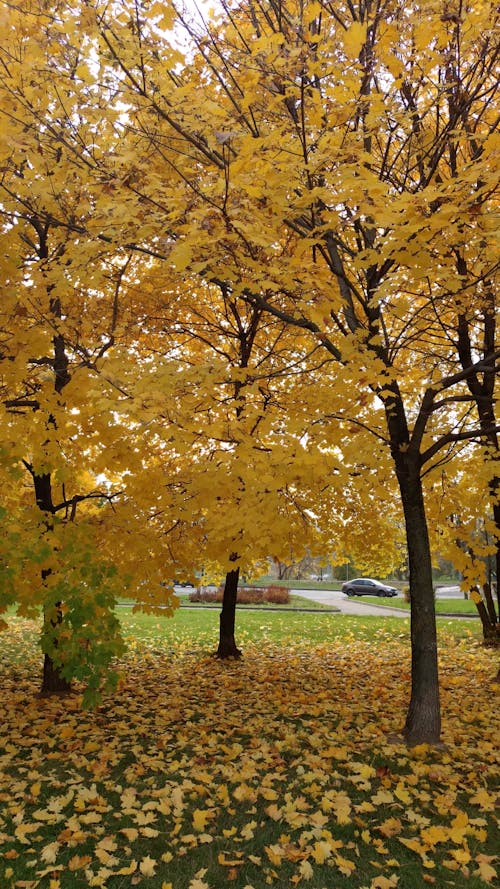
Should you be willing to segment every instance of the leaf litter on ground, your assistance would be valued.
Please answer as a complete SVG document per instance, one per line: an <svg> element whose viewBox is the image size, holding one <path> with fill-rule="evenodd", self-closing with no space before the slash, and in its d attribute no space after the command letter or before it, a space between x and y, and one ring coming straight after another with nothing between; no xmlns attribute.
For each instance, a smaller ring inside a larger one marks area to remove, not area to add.
<svg viewBox="0 0 500 889"><path fill-rule="evenodd" d="M474 641L445 637L440 644L444 749L408 748L389 737L403 724L409 691L409 654L406 642L379 632L377 644L350 638L311 647L307 640L262 646L247 642L242 661L217 661L203 644L183 638L162 648L161 639L140 641L120 665L120 688L94 711L82 711L80 693L63 698L37 698L39 663L30 622L16 619L1 663L0 820L0 885L5 889L81 889L88 886L116 888L137 885L159 889L217 889L227 882L240 889L303 885L315 889L415 889L416 885L479 887L495 883L498 869L498 723L492 654Z"/></svg>

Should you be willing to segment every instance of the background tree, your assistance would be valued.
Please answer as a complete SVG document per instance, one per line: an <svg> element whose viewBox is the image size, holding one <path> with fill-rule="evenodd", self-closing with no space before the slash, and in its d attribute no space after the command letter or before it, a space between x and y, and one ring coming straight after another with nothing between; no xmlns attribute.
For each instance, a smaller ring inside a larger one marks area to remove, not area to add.
<svg viewBox="0 0 500 889"><path fill-rule="evenodd" d="M104 671L123 646L114 607L117 595L149 578L152 602L162 601L172 608L172 595L159 584L169 573L161 564L165 547L160 536L150 535L147 560L137 561L145 522L150 518L144 496L131 505L126 479L143 464L133 437L141 432L123 405L134 398L116 384L107 355L120 340L124 347L120 361L133 364L132 333L136 306L125 309L124 290L130 295L133 265L129 250L111 251L104 240L84 237L78 228L92 217L85 162L69 171L64 162L60 140L53 137L53 129L61 126L57 101L63 104L72 135L97 134L85 89L79 89L80 46L70 42L72 16L65 31L56 10L11 8L5 12L5 40L2 44L0 205L4 292L1 327L1 362L2 462L4 501L8 506L2 517L9 543L4 565L8 583L2 586L0 609L17 602L22 612L34 615L36 606L44 606L45 617L41 640L45 655L42 692L66 691L73 676L87 681L87 698L94 696ZM107 145L109 118L104 117L100 137ZM72 89L61 93L63 82L74 84ZM135 542L129 551L123 544L127 539Z"/></svg>

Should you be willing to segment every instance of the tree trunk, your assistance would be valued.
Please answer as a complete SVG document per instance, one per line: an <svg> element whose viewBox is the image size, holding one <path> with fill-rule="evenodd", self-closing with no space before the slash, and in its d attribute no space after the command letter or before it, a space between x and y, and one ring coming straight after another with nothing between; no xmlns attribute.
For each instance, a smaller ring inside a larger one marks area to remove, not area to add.
<svg viewBox="0 0 500 889"><path fill-rule="evenodd" d="M51 694L63 694L69 692L71 688L69 681L62 677L58 668L49 654L45 653L40 694L44 696ZM47 530L50 531L51 527L49 516L53 516L54 508L52 496L51 474L38 475L33 472L33 478L36 502L40 510L47 515ZM56 603L57 620L44 616L45 622L50 624L50 632L53 636L53 645L57 647L57 630L62 621L62 613L60 609L60 603ZM44 583L51 571L42 571L42 583Z"/></svg>
<svg viewBox="0 0 500 889"><path fill-rule="evenodd" d="M61 675L60 669L54 662L53 658L46 652L44 658L41 689L39 693L43 696L54 694L65 694L71 691L71 683ZM58 647L57 632L63 620L60 601L55 605L56 611L56 618L50 617L44 614L45 629L52 637L52 643L55 649Z"/></svg>
<svg viewBox="0 0 500 889"><path fill-rule="evenodd" d="M495 574L495 580L492 584L492 578L488 578L493 611L496 617L498 623L500 623L500 530L500 479L495 478L491 487L494 498L499 501L494 503L493 508L493 512L497 535L496 546L496 551L494 556ZM496 594L496 610L493 598L493 586Z"/></svg>
<svg viewBox="0 0 500 889"><path fill-rule="evenodd" d="M488 583L485 583L483 588L484 600L477 586L473 588L471 596L476 606L481 621L483 633L483 641L486 646L500 646L500 624L498 623L495 609L490 587Z"/></svg>
<svg viewBox="0 0 500 889"><path fill-rule="evenodd" d="M431 555L418 459L413 460L404 455L397 463L397 472L404 512L409 561L411 616L411 657L412 667L410 704L403 733L409 746L425 743L439 744L441 728L436 624Z"/></svg>
<svg viewBox="0 0 500 889"><path fill-rule="evenodd" d="M61 676L59 669L55 665L53 659L46 653L44 657L42 684L40 691L41 696L48 696L52 694L56 694L60 695L69 693L71 690L71 683Z"/></svg>
<svg viewBox="0 0 500 889"><path fill-rule="evenodd" d="M223 658L233 657L240 658L242 653L237 647L235 641L235 617L239 575L239 568L226 573L222 607L220 618L220 623L219 644L216 657Z"/></svg>

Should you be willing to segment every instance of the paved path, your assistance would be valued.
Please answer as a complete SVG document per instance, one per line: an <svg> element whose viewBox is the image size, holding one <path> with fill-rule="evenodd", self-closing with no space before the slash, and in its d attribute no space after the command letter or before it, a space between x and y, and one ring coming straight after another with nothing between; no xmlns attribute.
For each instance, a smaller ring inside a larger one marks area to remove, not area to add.
<svg viewBox="0 0 500 889"><path fill-rule="evenodd" d="M342 613L359 616L373 615L378 617L385 615L408 619L410 615L408 611L390 606L390 598L381 599L381 605L364 602L362 597L348 597L339 590L313 590L295 589L291 592L311 601L334 607ZM463 598L457 586L438 588L437 597L441 596L453 598ZM455 616L467 618L477 616L464 614ZM287 610L275 605L275 610ZM179 593L186 592L180 588L176 588ZM218 604L206 607L219 608ZM183 607L190 607L183 600ZM453 615L440 615L442 617Z"/></svg>
<svg viewBox="0 0 500 889"><path fill-rule="evenodd" d="M408 618L409 614L401 609L394 608L387 605L374 605L370 603L363 602L361 598L347 597L341 591L315 590L307 590L297 589L292 591L302 597L321 604L334 606L343 613L362 616L365 615L375 615L380 616L383 614L390 616L404 617ZM385 600L389 603L390 599Z"/></svg>

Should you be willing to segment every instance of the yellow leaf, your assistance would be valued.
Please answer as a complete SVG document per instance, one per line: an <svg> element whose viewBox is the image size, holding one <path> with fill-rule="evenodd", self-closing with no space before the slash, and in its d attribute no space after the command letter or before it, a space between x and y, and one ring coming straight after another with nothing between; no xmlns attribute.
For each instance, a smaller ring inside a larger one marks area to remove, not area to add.
<svg viewBox="0 0 500 889"><path fill-rule="evenodd" d="M270 806L266 807L265 811L268 816L277 822L282 816L282 811L276 804L272 803Z"/></svg>
<svg viewBox="0 0 500 889"><path fill-rule="evenodd" d="M452 828L458 828L462 829L467 827L469 823L469 819L467 813L463 812L464 811L459 811L455 817L452 822Z"/></svg>
<svg viewBox="0 0 500 889"><path fill-rule="evenodd" d="M312 856L316 864L323 864L327 858L331 856L333 849L332 845L327 841L321 840L323 841L316 842L313 847Z"/></svg>
<svg viewBox="0 0 500 889"><path fill-rule="evenodd" d="M411 797L408 791L401 782L399 783L396 788L394 792L395 796L400 800L408 806L411 802Z"/></svg>
<svg viewBox="0 0 500 889"><path fill-rule="evenodd" d="M137 861L132 859L129 865L121 868L116 873L120 875L128 875L134 873L137 869Z"/></svg>
<svg viewBox="0 0 500 889"><path fill-rule="evenodd" d="M57 855L60 849L60 846L58 842L53 842L48 844L42 849L41 856L41 860L48 864L52 864L56 862Z"/></svg>
<svg viewBox="0 0 500 889"><path fill-rule="evenodd" d="M123 828L119 830L125 836L129 842L134 842L137 838L139 834L138 830L135 828Z"/></svg>
<svg viewBox="0 0 500 889"><path fill-rule="evenodd" d="M343 35L343 40L345 51L350 58L358 59L362 47L366 39L366 25L364 25L359 22L353 22L347 31Z"/></svg>
<svg viewBox="0 0 500 889"><path fill-rule="evenodd" d="M139 865L139 869L142 874L147 877L155 876L156 861L148 856L145 856L141 861Z"/></svg>
<svg viewBox="0 0 500 889"><path fill-rule="evenodd" d="M447 842L449 838L449 832L447 828L439 825L432 825L431 827L425 828L421 831L422 838L426 844L433 847L438 843L443 842Z"/></svg>
<svg viewBox="0 0 500 889"><path fill-rule="evenodd" d="M392 803L395 799L391 791L385 790L380 790L371 798L374 805L384 805Z"/></svg>
<svg viewBox="0 0 500 889"><path fill-rule="evenodd" d="M25 823L17 826L14 833L16 837L21 843L25 844L29 844L30 841L25 838L27 834L35 832L39 829L39 825L32 823Z"/></svg>
<svg viewBox="0 0 500 889"><path fill-rule="evenodd" d="M398 877L394 874L388 878L382 875L377 876L371 881L370 889L394 889L398 882Z"/></svg>
<svg viewBox="0 0 500 889"><path fill-rule="evenodd" d="M408 848L424 857L426 856L427 847L421 843L416 838L412 838L398 837L399 841Z"/></svg>
<svg viewBox="0 0 500 889"><path fill-rule="evenodd" d="M299 866L299 871L303 879L308 880L312 879L314 872L312 867L309 861L303 860Z"/></svg>
<svg viewBox="0 0 500 889"><path fill-rule="evenodd" d="M484 811L494 811L496 806L495 797L488 793L487 789L481 788L474 795L469 798L469 804L478 805Z"/></svg>
<svg viewBox="0 0 500 889"><path fill-rule="evenodd" d="M337 867L344 876L350 877L352 873L356 870L356 865L352 861L341 856L337 854L335 857L335 863Z"/></svg>
<svg viewBox="0 0 500 889"><path fill-rule="evenodd" d="M89 855L82 855L84 856L74 855L70 860L68 864L69 871L74 871L88 866L92 860L92 857Z"/></svg>
<svg viewBox="0 0 500 889"><path fill-rule="evenodd" d="M475 860L478 866L477 870L474 871L474 875L479 875L482 881L489 883L496 879L497 874L495 869L491 865L490 861L494 860L494 856L489 856L482 854L476 856Z"/></svg>
<svg viewBox="0 0 500 889"><path fill-rule="evenodd" d="M260 795L265 799L270 801L278 799L278 793L271 788L264 787L260 789Z"/></svg>
<svg viewBox="0 0 500 889"><path fill-rule="evenodd" d="M212 819L214 814L213 810L207 809L203 810L199 809L194 809L193 816L192 820L194 829L200 832L204 832L207 826L207 822Z"/></svg>
<svg viewBox="0 0 500 889"><path fill-rule="evenodd" d="M218 863L223 866L228 867L241 865L243 863L243 859L226 859L223 851L218 854Z"/></svg>
<svg viewBox="0 0 500 889"><path fill-rule="evenodd" d="M275 845L265 846L265 851L268 857L272 864L279 866L281 863L284 854L284 850L280 845L274 844Z"/></svg>
<svg viewBox="0 0 500 889"><path fill-rule="evenodd" d="M388 837L399 835L401 831L402 825L400 819L392 817L393 818L386 819L378 828L378 830L383 836Z"/></svg>

